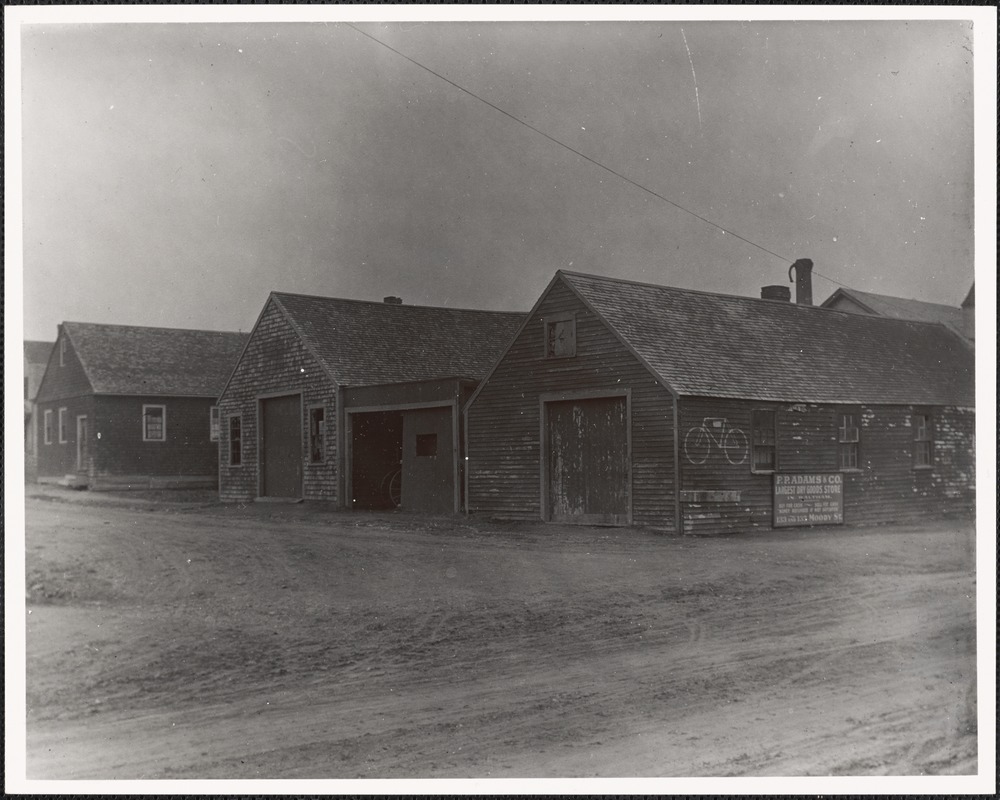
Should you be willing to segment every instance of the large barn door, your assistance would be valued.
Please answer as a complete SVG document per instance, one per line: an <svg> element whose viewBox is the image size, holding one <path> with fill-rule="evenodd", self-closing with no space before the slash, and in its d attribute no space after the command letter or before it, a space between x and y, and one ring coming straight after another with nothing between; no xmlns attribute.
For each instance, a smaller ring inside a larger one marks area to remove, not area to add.
<svg viewBox="0 0 1000 800"><path fill-rule="evenodd" d="M552 521L597 524L628 524L628 427L626 398L620 397L552 402L547 404L547 418L548 518Z"/></svg>
<svg viewBox="0 0 1000 800"><path fill-rule="evenodd" d="M301 403L299 395L280 397L261 400L261 497L302 498L302 419Z"/></svg>

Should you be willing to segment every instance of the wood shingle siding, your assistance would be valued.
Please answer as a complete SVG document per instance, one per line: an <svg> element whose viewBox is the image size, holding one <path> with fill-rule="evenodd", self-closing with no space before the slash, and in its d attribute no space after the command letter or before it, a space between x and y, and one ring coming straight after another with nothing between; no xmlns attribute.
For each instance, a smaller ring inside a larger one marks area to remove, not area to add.
<svg viewBox="0 0 1000 800"><path fill-rule="evenodd" d="M328 433L325 438L325 459L319 463L306 463L303 468L302 489L304 498L339 501L337 445L334 422L338 417L336 389L326 372L307 348L273 300L268 300L249 343L231 376L224 394L219 403L221 424L219 453L220 499L226 502L250 502L259 494L258 448L259 438L259 399L266 396L301 395L303 408L324 405ZM238 466L229 465L229 418L233 415L241 415L242 463ZM308 414L302 418L301 433L304 451L308 440Z"/></svg>
<svg viewBox="0 0 1000 800"><path fill-rule="evenodd" d="M302 499L331 501L341 508L360 508L396 496L381 484L395 472L401 472L403 507L426 510L460 509L462 465L456 443L461 443L457 410L524 318L521 314L414 306L272 292L262 310L248 344L219 399L221 432L218 469L222 501L245 502L270 495L262 476L271 475L272 485L283 484L277 495L286 496L300 482ZM288 413L282 415L282 432L276 432L277 416L267 436L262 436L261 408L290 410L297 403L301 411L300 442L288 441ZM322 406L325 431L322 458L315 459L310 448L310 412ZM439 435L440 454L423 457L414 452L416 436ZM240 419L241 464L232 465L229 420L236 415ZM278 474L273 469L279 459L294 476ZM424 425L430 416L435 420L432 431ZM303 454L300 473L297 453Z"/></svg>

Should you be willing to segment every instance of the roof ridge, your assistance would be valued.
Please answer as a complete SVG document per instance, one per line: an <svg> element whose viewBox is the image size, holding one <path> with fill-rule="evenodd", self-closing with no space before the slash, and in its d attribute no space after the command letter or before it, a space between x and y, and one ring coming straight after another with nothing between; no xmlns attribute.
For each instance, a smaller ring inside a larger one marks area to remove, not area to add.
<svg viewBox="0 0 1000 800"><path fill-rule="evenodd" d="M271 294L277 296L295 297L314 300L331 301L379 306L390 306L394 308L423 309L450 311L462 311L476 313L504 315L523 315L528 312L510 311L500 311L496 310L414 304L409 303L392 304L377 300L367 300L361 299L278 291L272 291Z"/></svg>
<svg viewBox="0 0 1000 800"><path fill-rule="evenodd" d="M627 284L684 293L752 303L763 303L786 306L808 312L816 311L826 313L832 312L843 315L859 316L853 312L816 305L805 305L789 301L730 294L696 289L690 289L629 279L563 270L556 271L570 277L590 278L615 283ZM897 323L946 326L943 322L890 317L881 315L864 315L868 318Z"/></svg>
<svg viewBox="0 0 1000 800"><path fill-rule="evenodd" d="M887 300L901 300L907 302L919 303L923 305L937 306L951 310L960 310L961 306L955 306L948 304L895 295L884 294L877 292L873 292L866 290L856 289L849 287L842 287L848 291L855 292L860 294Z"/></svg>
<svg viewBox="0 0 1000 800"><path fill-rule="evenodd" d="M68 325L92 327L113 328L127 330L153 330L198 333L217 334L248 335L248 332L240 331L222 330L218 330L195 328L184 328L161 326L130 325L115 323L100 323L71 321L67 320L62 322L63 327Z"/></svg>

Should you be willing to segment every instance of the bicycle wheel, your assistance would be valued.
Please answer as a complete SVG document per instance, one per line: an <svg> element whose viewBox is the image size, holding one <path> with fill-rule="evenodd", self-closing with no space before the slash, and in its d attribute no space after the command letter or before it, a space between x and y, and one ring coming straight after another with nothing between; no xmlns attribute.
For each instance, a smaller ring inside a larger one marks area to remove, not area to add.
<svg viewBox="0 0 1000 800"><path fill-rule="evenodd" d="M684 444L685 454L689 462L696 465L704 464L707 460L711 447L711 438L709 433L703 425L689 430L685 437Z"/></svg>
<svg viewBox="0 0 1000 800"><path fill-rule="evenodd" d="M733 428L728 431L723 439L723 450L729 463L735 465L743 464L746 460L748 455L747 440L745 435L741 430Z"/></svg>
<svg viewBox="0 0 1000 800"><path fill-rule="evenodd" d="M394 508L399 508L401 501L401 470L396 469L389 477L387 483L387 494L389 501Z"/></svg>

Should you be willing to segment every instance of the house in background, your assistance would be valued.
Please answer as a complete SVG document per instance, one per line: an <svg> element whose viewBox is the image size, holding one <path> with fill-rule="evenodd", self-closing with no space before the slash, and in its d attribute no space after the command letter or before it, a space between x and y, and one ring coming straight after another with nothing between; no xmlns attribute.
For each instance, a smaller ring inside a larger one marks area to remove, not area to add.
<svg viewBox="0 0 1000 800"><path fill-rule="evenodd" d="M37 481L93 488L158 488L218 486L218 420L215 402L249 336L242 333L62 322L36 397L39 432Z"/></svg>
<svg viewBox="0 0 1000 800"><path fill-rule="evenodd" d="M343 509L401 508L412 512L453 513L463 509L461 408L523 320L523 314L403 305L399 298L387 297L383 303L273 292L267 299L244 351L219 397L221 436L219 456L220 498L225 501L324 499Z"/></svg>
<svg viewBox="0 0 1000 800"><path fill-rule="evenodd" d="M30 340L23 343L23 386L25 449L25 478L30 481L35 479L37 466L38 424L34 413L37 393L53 347L53 343Z"/></svg>
<svg viewBox="0 0 1000 800"><path fill-rule="evenodd" d="M796 261L798 302L791 303L788 286L764 287L762 299L728 296L561 271L555 276L509 345L466 406L467 495L469 512L523 520L644 525L688 533L723 533L798 524L873 523L946 512L969 513L974 505L974 355L970 344L945 325L839 311L811 306L811 261Z"/></svg>
<svg viewBox="0 0 1000 800"><path fill-rule="evenodd" d="M951 306L861 291L844 287L838 289L820 305L823 307L855 313L882 316L899 319L940 323L948 326L960 335L971 341L975 339L974 322L974 285L960 307Z"/></svg>

